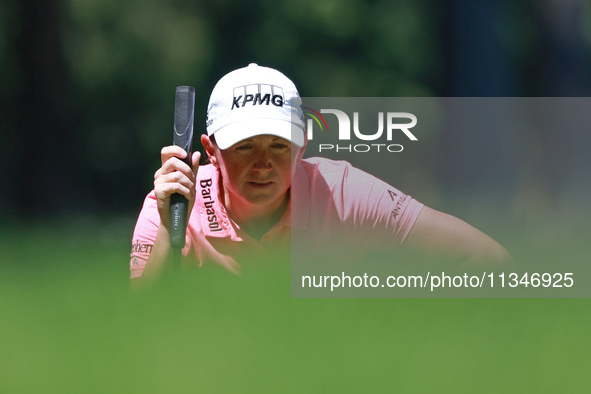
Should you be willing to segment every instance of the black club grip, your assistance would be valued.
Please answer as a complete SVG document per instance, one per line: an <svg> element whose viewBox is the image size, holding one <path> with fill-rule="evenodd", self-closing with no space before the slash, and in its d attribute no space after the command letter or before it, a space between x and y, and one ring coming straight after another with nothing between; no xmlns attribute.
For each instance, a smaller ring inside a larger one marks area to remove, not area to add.
<svg viewBox="0 0 591 394"><path fill-rule="evenodd" d="M187 156L184 160L190 167L191 161L194 116L195 94L195 88L187 86L176 87L173 144L181 147L187 152ZM188 217L188 202L186 198L178 193L171 196L171 212L170 243L172 248L183 248L185 244L186 229Z"/></svg>

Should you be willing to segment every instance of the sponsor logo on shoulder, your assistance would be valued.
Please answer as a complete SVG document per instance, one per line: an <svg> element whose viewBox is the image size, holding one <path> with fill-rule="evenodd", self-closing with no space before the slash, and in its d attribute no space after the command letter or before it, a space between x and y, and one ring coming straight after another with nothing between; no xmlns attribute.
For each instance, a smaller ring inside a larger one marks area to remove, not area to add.
<svg viewBox="0 0 591 394"><path fill-rule="evenodd" d="M402 194L398 200L394 208L391 212L393 217L396 221L401 212L403 206L408 197L409 196ZM397 194L390 190L387 191L394 202L394 196L397 196Z"/></svg>

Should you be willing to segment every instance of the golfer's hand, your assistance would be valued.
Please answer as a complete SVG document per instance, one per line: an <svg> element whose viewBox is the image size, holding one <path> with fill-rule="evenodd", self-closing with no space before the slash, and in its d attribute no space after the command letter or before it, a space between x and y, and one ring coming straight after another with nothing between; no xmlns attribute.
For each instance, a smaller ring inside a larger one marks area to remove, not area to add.
<svg viewBox="0 0 591 394"><path fill-rule="evenodd" d="M195 190L196 176L199 166L200 152L193 152L191 160L192 168L181 160L186 158L187 154L180 146L165 146L161 151L161 158L162 166L156 172L154 176L154 189L162 225L170 232L170 198L172 194L178 193L184 196L189 202L188 213L190 216L195 198Z"/></svg>

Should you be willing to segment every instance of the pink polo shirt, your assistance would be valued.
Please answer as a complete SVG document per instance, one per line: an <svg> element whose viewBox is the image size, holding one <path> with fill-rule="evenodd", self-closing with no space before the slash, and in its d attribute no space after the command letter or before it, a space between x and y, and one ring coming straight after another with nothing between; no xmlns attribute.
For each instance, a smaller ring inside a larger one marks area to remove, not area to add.
<svg viewBox="0 0 591 394"><path fill-rule="evenodd" d="M394 251L406 238L423 207L420 203L384 182L352 166L347 162L316 157L302 160L298 165L292 182L290 203L282 219L259 240L254 239L244 231L229 217L220 199L219 172L213 165L204 165L199 168L197 179L195 203L188 222L185 248L182 255L195 257L185 260L184 264L218 264L235 273L240 273L241 267L240 262L271 258L275 256L291 256L301 260L318 254L337 253L355 259L361 258L368 252L377 250ZM130 266L132 280L141 276L155 240L160 221L154 191L146 197L134 231Z"/></svg>

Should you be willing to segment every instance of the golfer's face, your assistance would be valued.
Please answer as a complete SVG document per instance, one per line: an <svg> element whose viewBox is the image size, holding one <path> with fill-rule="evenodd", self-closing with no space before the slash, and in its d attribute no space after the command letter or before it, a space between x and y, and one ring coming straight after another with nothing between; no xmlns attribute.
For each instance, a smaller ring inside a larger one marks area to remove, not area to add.
<svg viewBox="0 0 591 394"><path fill-rule="evenodd" d="M219 150L220 158L220 167L225 187L234 197L245 200L251 204L271 204L284 199L291 184L291 173L292 167L299 158L297 147L294 146L294 152L292 156L292 143L282 138L270 135L259 135L242 141L225 150Z"/></svg>

